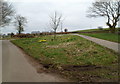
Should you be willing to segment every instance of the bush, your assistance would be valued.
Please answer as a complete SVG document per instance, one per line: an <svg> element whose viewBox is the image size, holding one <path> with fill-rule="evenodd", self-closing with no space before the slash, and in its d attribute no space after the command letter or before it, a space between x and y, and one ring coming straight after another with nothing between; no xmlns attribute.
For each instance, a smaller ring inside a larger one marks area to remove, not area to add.
<svg viewBox="0 0 120 84"><path fill-rule="evenodd" d="M103 27L99 26L101 27L98 27L99 30L103 30Z"/></svg>
<svg viewBox="0 0 120 84"><path fill-rule="evenodd" d="M17 34L19 35L15 35L12 37L24 38L33 38L35 36L31 34Z"/></svg>

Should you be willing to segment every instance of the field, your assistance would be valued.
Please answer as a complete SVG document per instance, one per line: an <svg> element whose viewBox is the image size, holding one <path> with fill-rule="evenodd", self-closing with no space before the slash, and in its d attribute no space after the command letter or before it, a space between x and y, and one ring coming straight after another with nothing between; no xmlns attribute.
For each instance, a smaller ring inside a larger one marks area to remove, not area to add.
<svg viewBox="0 0 120 84"><path fill-rule="evenodd" d="M26 53L34 58L40 62L40 64L45 65L43 66L52 72L55 72L61 74L63 77L68 78L75 81L84 82L91 82L89 81L96 82L100 81L104 82L108 81L109 82L117 81L118 79L118 54L111 50L96 44L92 42L78 36L70 35L59 35L56 40L53 40L53 36L42 36L38 38L26 38L14 40L11 42L22 48Z"/></svg>
<svg viewBox="0 0 120 84"><path fill-rule="evenodd" d="M120 29L120 28L116 28L116 33L109 33L110 32L106 33L108 32L104 33L101 31L107 30L109 30L109 28L103 28L103 30L97 29L91 29L83 30L75 31L73 32L77 32L83 35L91 36L94 37L106 40L120 43L120 39L119 41L120 37L119 33L118 35L117 33ZM95 33L97 32L93 33L81 33L84 32L94 32L95 31L100 31L102 32L100 33Z"/></svg>
<svg viewBox="0 0 120 84"><path fill-rule="evenodd" d="M120 44L120 39L119 41L120 37L118 34L108 33L82 33L82 35L85 35L94 37L106 40L115 42L119 42Z"/></svg>

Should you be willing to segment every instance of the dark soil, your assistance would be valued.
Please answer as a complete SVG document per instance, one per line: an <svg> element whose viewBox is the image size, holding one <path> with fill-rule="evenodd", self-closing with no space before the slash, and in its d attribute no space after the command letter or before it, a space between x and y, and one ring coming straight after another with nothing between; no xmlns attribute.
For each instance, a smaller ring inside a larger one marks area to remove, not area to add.
<svg viewBox="0 0 120 84"><path fill-rule="evenodd" d="M104 66L103 68L103 66L87 65L82 66L76 65L67 65L59 66L55 66L51 64L42 64L44 68L48 69L50 72L58 73L62 75L67 78L72 79L70 80L74 80L78 82L117 82L118 80L118 71L117 67L111 66L113 67L109 66ZM113 75L116 76L112 78L111 76ZM103 75L103 76L101 75L102 73Z"/></svg>

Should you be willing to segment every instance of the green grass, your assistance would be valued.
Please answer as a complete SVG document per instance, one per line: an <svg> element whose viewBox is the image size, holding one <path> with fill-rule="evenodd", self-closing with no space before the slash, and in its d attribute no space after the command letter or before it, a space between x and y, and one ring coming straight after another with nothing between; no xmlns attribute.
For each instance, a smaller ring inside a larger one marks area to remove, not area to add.
<svg viewBox="0 0 120 84"><path fill-rule="evenodd" d="M82 33L82 35L85 35L94 37L106 40L115 42L119 42L120 44L119 38L120 38L118 34L108 33Z"/></svg>
<svg viewBox="0 0 120 84"><path fill-rule="evenodd" d="M107 76L108 72L110 75L110 76L106 78L108 78L112 76L117 76L112 74L112 70L111 72L108 68L108 71L106 71L107 69L104 69L104 72L100 70L93 72L95 70L90 71L86 71L82 74L83 73L79 70L80 71L60 71L59 68L59 67L71 65L69 66L76 66L74 65L81 66L85 66L87 65L92 66L90 65L99 66L111 66L112 69L114 67L112 67L113 65L117 66L118 59L118 55L113 51L101 46L94 43L78 36L70 35L64 35L62 36L57 36L57 40L53 40L52 42L53 36L44 36L37 38L26 38L22 39L12 40L13 43L20 47L31 56L38 60L43 64L51 64L54 66L55 70L59 70L64 76L66 76L73 79L73 78L78 81L80 81L80 77L78 76L90 75L88 74L93 75L93 73L102 77L101 74L104 74L103 78ZM41 43L37 42L40 40L48 40L45 42ZM102 73L99 75L100 71ZM85 79L86 81L88 80L86 79ZM71 69L73 69L72 67ZM89 73L90 72L92 73Z"/></svg>

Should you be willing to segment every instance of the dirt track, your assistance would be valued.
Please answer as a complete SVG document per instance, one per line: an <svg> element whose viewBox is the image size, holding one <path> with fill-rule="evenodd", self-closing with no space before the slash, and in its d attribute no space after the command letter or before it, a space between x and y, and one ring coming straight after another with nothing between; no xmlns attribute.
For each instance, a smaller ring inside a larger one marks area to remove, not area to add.
<svg viewBox="0 0 120 84"><path fill-rule="evenodd" d="M116 52L119 52L120 53L119 49L118 49L120 45L119 43L118 45L118 43L105 40L92 37L83 35L75 34L72 35L76 35L84 38L94 42L98 44L113 50Z"/></svg>

